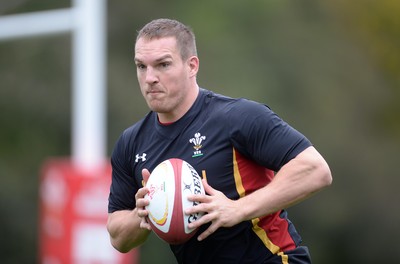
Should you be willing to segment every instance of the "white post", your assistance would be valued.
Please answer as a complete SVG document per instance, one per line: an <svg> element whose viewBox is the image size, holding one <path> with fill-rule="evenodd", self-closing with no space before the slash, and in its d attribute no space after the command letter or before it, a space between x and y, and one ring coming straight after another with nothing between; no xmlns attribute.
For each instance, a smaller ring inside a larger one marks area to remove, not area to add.
<svg viewBox="0 0 400 264"><path fill-rule="evenodd" d="M77 165L87 169L95 167L103 162L106 155L106 135L105 131L106 101L105 81L106 77L105 64L105 32L106 24L105 19L106 5L105 0L74 0L75 17L77 26L74 32L73 43L73 73L74 77L73 108L73 133L72 152L73 162Z"/></svg>
<svg viewBox="0 0 400 264"><path fill-rule="evenodd" d="M73 32L73 63L72 67L73 77L72 110L72 159L75 165L89 170L103 163L106 155L106 91L105 87L106 79L105 61L106 47L105 31L106 27L106 0L74 0L72 8L48 11L42 11L23 14L9 15L0 17L0 41L5 40L68 32Z"/></svg>
<svg viewBox="0 0 400 264"><path fill-rule="evenodd" d="M49 11L43 11L21 14L10 15L4 16L0 16L0 40L6 40L30 37L41 35L56 34L56 33L69 32L74 28L74 18L70 8L66 9L62 9Z"/></svg>

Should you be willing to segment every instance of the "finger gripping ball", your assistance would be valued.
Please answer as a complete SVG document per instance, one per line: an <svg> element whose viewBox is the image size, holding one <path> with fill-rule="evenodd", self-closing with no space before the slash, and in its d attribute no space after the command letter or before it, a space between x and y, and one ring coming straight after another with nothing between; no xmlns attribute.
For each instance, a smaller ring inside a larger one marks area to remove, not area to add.
<svg viewBox="0 0 400 264"><path fill-rule="evenodd" d="M195 229L189 229L188 224L200 218L203 215L200 213L189 215L184 214L185 209L196 205L199 203L189 201L186 197L190 194L204 194L205 192L199 175L193 167L185 161L177 158L173 158L161 162L152 172L146 184L149 191L144 197L150 201L146 208L149 213L148 219L153 231L163 240L170 244L180 244L185 242L191 238L195 233Z"/></svg>

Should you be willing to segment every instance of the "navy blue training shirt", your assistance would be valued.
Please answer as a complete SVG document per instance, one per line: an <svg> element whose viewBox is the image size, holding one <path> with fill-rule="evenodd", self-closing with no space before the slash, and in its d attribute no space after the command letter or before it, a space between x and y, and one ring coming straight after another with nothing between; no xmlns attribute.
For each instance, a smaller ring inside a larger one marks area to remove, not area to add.
<svg viewBox="0 0 400 264"><path fill-rule="evenodd" d="M161 162L170 158L180 158L192 165L200 175L205 175L209 184L214 188L223 192L229 199L238 199L268 184L281 167L311 145L310 141L280 118L265 105L246 99L235 99L223 96L201 88L198 97L189 111L180 120L168 125L161 125L155 112L148 113L142 120L125 130L117 142L112 154L112 182L110 190L108 212L111 213L118 210L131 210L135 208L135 194L142 185L142 169L147 168L150 172ZM301 238L288 218L285 209L273 214L241 223L231 228L220 228L213 234L203 241L199 242L196 235L189 241L181 245L170 245L179 263L309 263L308 249L300 246ZM204 226L199 229L199 234L208 227Z"/></svg>

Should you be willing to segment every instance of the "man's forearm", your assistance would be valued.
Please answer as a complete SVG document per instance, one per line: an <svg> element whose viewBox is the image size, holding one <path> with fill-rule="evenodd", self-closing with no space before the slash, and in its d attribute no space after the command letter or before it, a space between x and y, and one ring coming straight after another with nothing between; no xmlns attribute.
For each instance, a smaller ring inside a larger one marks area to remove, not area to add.
<svg viewBox="0 0 400 264"><path fill-rule="evenodd" d="M138 246L144 243L150 233L150 231L146 229L140 228L141 218L137 214L137 210L135 209L131 211L129 210L125 210L117 211L112 213L108 215L107 229L110 235L111 244L120 252L125 253L129 251L133 248Z"/></svg>
<svg viewBox="0 0 400 264"><path fill-rule="evenodd" d="M325 161L312 146L301 153L295 158L283 167L277 174L270 184L245 197L237 201L240 205L239 208L245 211L241 213L246 220L272 213L298 203L314 194L316 192L331 184L332 178L329 168ZM265 201L262 203L259 201Z"/></svg>

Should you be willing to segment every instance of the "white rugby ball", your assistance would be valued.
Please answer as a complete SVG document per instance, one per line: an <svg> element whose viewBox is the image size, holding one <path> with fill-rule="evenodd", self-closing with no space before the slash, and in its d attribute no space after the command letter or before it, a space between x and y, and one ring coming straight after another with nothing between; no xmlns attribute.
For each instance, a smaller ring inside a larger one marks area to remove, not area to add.
<svg viewBox="0 0 400 264"><path fill-rule="evenodd" d="M163 161L152 172L146 184L150 191L145 196L150 202L146 208L149 213L148 219L153 231L163 240L170 244L180 244L185 242L191 238L195 233L195 229L188 229L188 224L200 218L203 214L186 215L184 212L186 208L196 206L199 202L192 202L187 199L188 194L203 194L205 193L201 178L194 168L190 164L183 160L174 158Z"/></svg>

